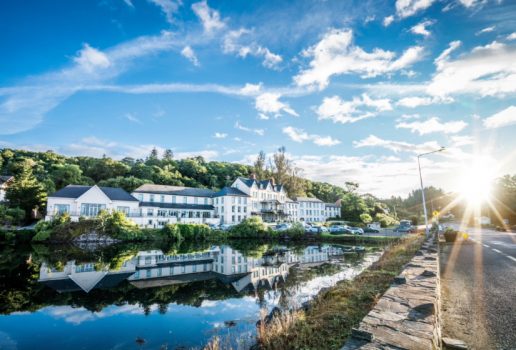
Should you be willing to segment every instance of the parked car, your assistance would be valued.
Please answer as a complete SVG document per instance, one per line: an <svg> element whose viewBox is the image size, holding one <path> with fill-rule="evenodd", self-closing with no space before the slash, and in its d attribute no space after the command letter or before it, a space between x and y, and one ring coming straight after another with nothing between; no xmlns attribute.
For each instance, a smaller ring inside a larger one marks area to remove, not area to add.
<svg viewBox="0 0 516 350"><path fill-rule="evenodd" d="M332 233L343 233L345 229L344 225L334 225L329 227L329 232Z"/></svg>
<svg viewBox="0 0 516 350"><path fill-rule="evenodd" d="M292 227L292 225L287 223L282 223L284 224L280 224L276 225L275 229L276 231L281 232L286 231Z"/></svg>
<svg viewBox="0 0 516 350"><path fill-rule="evenodd" d="M363 229L364 231L364 233L380 233L380 230L368 227L367 227Z"/></svg>
<svg viewBox="0 0 516 350"><path fill-rule="evenodd" d="M394 229L394 232L401 233L411 233L415 232L415 229L411 226L401 226L401 225Z"/></svg>
<svg viewBox="0 0 516 350"><path fill-rule="evenodd" d="M311 225L306 227L305 230L306 233L317 233L328 232L328 230L326 227L322 226Z"/></svg>
<svg viewBox="0 0 516 350"><path fill-rule="evenodd" d="M234 226L235 225L229 224L222 224L219 226L220 230L224 231L228 231L230 228Z"/></svg>
<svg viewBox="0 0 516 350"><path fill-rule="evenodd" d="M364 234L364 230L362 228L358 227L351 227L351 229L353 233L361 235Z"/></svg>

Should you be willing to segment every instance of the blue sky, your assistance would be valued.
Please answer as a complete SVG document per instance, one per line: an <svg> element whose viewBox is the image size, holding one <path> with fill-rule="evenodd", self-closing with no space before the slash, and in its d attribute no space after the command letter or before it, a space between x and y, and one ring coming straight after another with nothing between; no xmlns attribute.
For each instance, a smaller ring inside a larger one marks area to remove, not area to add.
<svg viewBox="0 0 516 350"><path fill-rule="evenodd" d="M492 170L492 176L515 171L516 127L516 3L508 1L455 0L341 1L216 1L134 0L64 1L3 1L0 9L0 72L0 147L48 150L73 155L144 157L153 147L173 149L177 157L201 154L207 159L250 163L260 150L271 153L283 144L305 177L341 185L348 180L360 181L362 191L382 196L405 193L418 186L416 155L445 145L447 151L423 160L426 183L452 190L474 162Z"/></svg>

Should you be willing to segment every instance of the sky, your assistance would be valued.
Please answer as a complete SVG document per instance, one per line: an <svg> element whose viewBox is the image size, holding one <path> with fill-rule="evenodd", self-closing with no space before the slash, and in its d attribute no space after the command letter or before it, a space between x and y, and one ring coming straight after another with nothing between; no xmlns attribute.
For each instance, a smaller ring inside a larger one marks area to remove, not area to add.
<svg viewBox="0 0 516 350"><path fill-rule="evenodd" d="M419 186L417 155L444 147L446 151L420 157L424 182L452 192L468 174L468 169L489 169L493 177L516 171L516 2L481 0L411 0L381 1L303 0L291 1L81 0L23 1L7 0L0 3L0 147L45 151L51 149L61 154L144 158L152 148L173 150L176 158L200 155L206 159L251 164L260 150L270 154L283 145L305 178L342 185L347 181L360 182L360 190L382 197L405 194Z"/></svg>

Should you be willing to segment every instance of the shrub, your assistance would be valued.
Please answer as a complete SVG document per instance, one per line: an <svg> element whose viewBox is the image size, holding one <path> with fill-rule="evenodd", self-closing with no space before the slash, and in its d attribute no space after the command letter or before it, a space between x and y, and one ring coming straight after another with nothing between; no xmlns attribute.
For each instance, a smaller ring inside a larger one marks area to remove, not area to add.
<svg viewBox="0 0 516 350"><path fill-rule="evenodd" d="M447 228L444 233L444 235L446 242L455 242L457 239L458 235L458 231L455 230L451 228Z"/></svg>
<svg viewBox="0 0 516 350"><path fill-rule="evenodd" d="M295 223L293 223L292 227L285 231L284 230L284 234L285 234L291 238L300 238L304 236L305 234L305 229L303 225L301 223L297 222Z"/></svg>
<svg viewBox="0 0 516 350"><path fill-rule="evenodd" d="M269 230L260 217L256 216L253 216L244 220L240 223L232 227L229 231L229 236L236 238L246 238L255 237L253 238L268 236L271 234Z"/></svg>
<svg viewBox="0 0 516 350"><path fill-rule="evenodd" d="M372 222L373 218L372 220L371 214L370 216L368 213L364 213L360 215L360 219L364 224L368 224L368 223Z"/></svg>
<svg viewBox="0 0 516 350"><path fill-rule="evenodd" d="M4 205L0 205L0 225L8 226L19 225L22 223L25 217L25 213L23 209L17 208L8 208L8 207Z"/></svg>

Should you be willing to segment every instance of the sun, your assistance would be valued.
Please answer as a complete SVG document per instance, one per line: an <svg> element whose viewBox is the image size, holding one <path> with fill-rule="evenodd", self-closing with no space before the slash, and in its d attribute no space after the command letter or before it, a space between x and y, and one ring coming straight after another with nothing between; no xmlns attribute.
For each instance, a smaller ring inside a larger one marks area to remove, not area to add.
<svg viewBox="0 0 516 350"><path fill-rule="evenodd" d="M480 205L489 201L491 196L492 184L496 176L494 166L488 161L481 159L477 159L471 166L466 168L466 169L460 178L460 181L458 185L461 196L469 205Z"/></svg>

